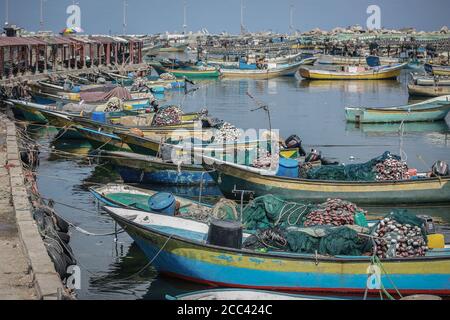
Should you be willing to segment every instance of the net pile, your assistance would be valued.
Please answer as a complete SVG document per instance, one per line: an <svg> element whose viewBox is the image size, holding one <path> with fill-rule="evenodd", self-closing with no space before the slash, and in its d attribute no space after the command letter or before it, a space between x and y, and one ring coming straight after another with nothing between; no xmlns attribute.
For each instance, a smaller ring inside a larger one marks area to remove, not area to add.
<svg viewBox="0 0 450 320"><path fill-rule="evenodd" d="M409 177L407 164L403 161L398 160L394 158L389 157L382 162L376 164L375 169L376 173L376 180L379 181L399 180L408 179Z"/></svg>
<svg viewBox="0 0 450 320"><path fill-rule="evenodd" d="M328 199L325 203L319 204L316 209L310 212L306 217L304 222L304 226L327 225L339 226L344 225L351 225L355 224L355 214L358 213L365 215L365 211L350 202L339 199Z"/></svg>
<svg viewBox="0 0 450 320"><path fill-rule="evenodd" d="M252 162L252 166L256 168L266 168L271 167L273 163L278 163L279 159L279 155L277 154L271 154L268 150L264 149L258 148L257 152L257 156Z"/></svg>
<svg viewBox="0 0 450 320"><path fill-rule="evenodd" d="M176 77L171 73L163 73L160 75L160 79L165 80L176 80Z"/></svg>
<svg viewBox="0 0 450 320"><path fill-rule="evenodd" d="M180 107L176 106L167 106L165 107L161 107L156 114L153 119L153 121L152 125L155 126L164 126L171 125L180 124L182 120L182 115L183 113Z"/></svg>
<svg viewBox="0 0 450 320"><path fill-rule="evenodd" d="M329 165L312 168L305 173L301 173L309 179L322 180L347 181L377 181L377 174L381 180L382 176L377 171L377 164L385 163L390 164L388 163L394 164L400 161L400 157L391 154L391 153L387 151L382 155L372 159L366 163L342 165Z"/></svg>
<svg viewBox="0 0 450 320"><path fill-rule="evenodd" d="M227 122L223 122L218 125L214 135L214 143L234 142L240 138L242 134L242 132L237 128L233 125Z"/></svg>
<svg viewBox="0 0 450 320"><path fill-rule="evenodd" d="M382 258L405 257L424 256L428 250L426 233L423 228L423 221L419 218L410 214L405 210L395 210L389 214L376 225L372 234L375 238L376 248L376 255Z"/></svg>

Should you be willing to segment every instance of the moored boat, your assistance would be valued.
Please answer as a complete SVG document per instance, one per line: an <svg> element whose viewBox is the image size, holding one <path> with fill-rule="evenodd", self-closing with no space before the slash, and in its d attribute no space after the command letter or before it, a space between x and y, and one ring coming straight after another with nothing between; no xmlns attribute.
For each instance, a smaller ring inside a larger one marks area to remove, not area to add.
<svg viewBox="0 0 450 320"><path fill-rule="evenodd" d="M233 78L245 78L264 79L268 79L283 76L294 76L299 69L303 62L297 62L290 64L274 65L268 64L267 68L249 68L245 69L240 67L238 68L222 68L221 71L224 77Z"/></svg>
<svg viewBox="0 0 450 320"><path fill-rule="evenodd" d="M103 186L89 188L89 190L96 199L109 206L140 210L148 212L152 212L152 210L149 206L149 201L152 196L158 193L157 191L139 188L128 185L120 184L108 184ZM175 194L174 199L180 203L179 214L183 214L193 207L201 206L207 209L211 209L211 206L206 204L201 204L196 201L191 200L184 197L176 196Z"/></svg>
<svg viewBox="0 0 450 320"><path fill-rule="evenodd" d="M108 213L135 241L160 273L190 281L216 286L303 292L327 292L352 294L378 294L380 290L367 288L368 274L373 266L372 256L326 256L315 254L303 254L274 251L263 252L255 250L231 248L210 244L206 241L210 229L207 224L183 219L134 210L110 207L103 207ZM390 293L413 294L429 294L450 295L449 285L450 253L449 249L429 250L425 256L405 258L384 258L379 261L382 267L379 278L385 290ZM243 233L242 241L250 235Z"/></svg>
<svg viewBox="0 0 450 320"><path fill-rule="evenodd" d="M361 107L345 107L346 120L351 122L368 123L399 122L435 121L444 119L450 110L450 95L447 95L417 103L403 106L377 108Z"/></svg>
<svg viewBox="0 0 450 320"><path fill-rule="evenodd" d="M389 79L393 79L397 78L400 74L401 70L406 66L406 62L401 64L368 68L352 66L345 67L341 70L326 70L322 69L301 67L299 70L300 74L303 78L314 80L372 80Z"/></svg>
<svg viewBox="0 0 450 320"><path fill-rule="evenodd" d="M279 292L261 290L241 289L211 289L209 290L205 290L188 293L175 296L166 295L166 299L171 300L227 300L231 301L240 300L254 301L263 300L341 300L336 298L306 295L291 294Z"/></svg>
<svg viewBox="0 0 450 320"><path fill-rule="evenodd" d="M215 184L214 180L206 173L201 165L189 164L177 164L170 161L165 161L159 157L138 154L127 152L102 152L102 156L113 165L115 169L121 176L125 183L156 184L183 186L201 185Z"/></svg>
<svg viewBox="0 0 450 320"><path fill-rule="evenodd" d="M411 84L408 84L408 92L410 96L421 96L436 97L444 95L450 95L450 86L427 86Z"/></svg>
<svg viewBox="0 0 450 320"><path fill-rule="evenodd" d="M446 203L450 203L450 176L436 177L390 181L352 181L320 180L284 177L275 175L275 173L267 170L254 168L222 161L216 159L212 164L204 164L206 170L216 170L210 174L215 180L224 195L230 198L236 198L231 190L252 190L255 196L261 196L267 194L273 194L284 199L294 201L305 201L320 202L330 198L341 198L359 204L368 204L372 205Z"/></svg>

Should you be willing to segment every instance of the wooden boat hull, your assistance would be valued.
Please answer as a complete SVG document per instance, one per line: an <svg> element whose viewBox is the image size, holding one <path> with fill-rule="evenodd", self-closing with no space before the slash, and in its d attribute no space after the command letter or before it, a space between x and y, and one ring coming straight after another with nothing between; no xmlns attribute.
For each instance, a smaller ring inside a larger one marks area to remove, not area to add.
<svg viewBox="0 0 450 320"><path fill-rule="evenodd" d="M338 300L340 299L316 296L298 295L283 293L279 293L271 291L244 289L214 289L210 290L203 290L175 296L176 297L166 296L167 300L203 300L245 300L249 301L268 300Z"/></svg>
<svg viewBox="0 0 450 320"><path fill-rule="evenodd" d="M444 76L450 76L450 67L446 66L432 66L432 71L433 75Z"/></svg>
<svg viewBox="0 0 450 320"><path fill-rule="evenodd" d="M125 183L154 184L181 186L186 186L216 184L208 173L206 173L201 165L182 165L178 167L176 164L164 162L157 158L149 156L136 155L123 152L110 152L105 154L109 162L112 163L115 169L121 176Z"/></svg>
<svg viewBox="0 0 450 320"><path fill-rule="evenodd" d="M286 291L361 294L365 293L368 277L367 273L371 262L371 257L360 256L356 257L326 257L322 256L281 253L262 253L246 250L231 249L204 244L205 233L191 234L194 241L178 235L181 230L173 226L157 226L150 222L144 226L115 213L115 210L123 210L131 215L137 211L105 207L105 209L120 226L125 229L143 251L156 269L161 273L190 281L216 286ZM396 288L403 294L417 294L422 293L444 295L450 294L450 259L448 253L440 255L412 258L399 258L382 260L382 265L387 275L382 271L380 278L383 285L389 293L395 293ZM368 290L369 294L378 294L378 290Z"/></svg>
<svg viewBox="0 0 450 320"><path fill-rule="evenodd" d="M444 108L437 108L433 110L419 111L410 112L404 111L390 112L386 111L366 110L361 109L353 108L346 109L346 119L351 122L370 123L403 122L401 121L408 122L433 121L443 120L446 116L450 110L450 106Z"/></svg>
<svg viewBox="0 0 450 320"><path fill-rule="evenodd" d="M251 70L229 69L221 69L223 77L228 78L240 78L263 79L269 79L278 77L283 76L295 76L301 64L297 63L287 67L283 67L272 69L265 69Z"/></svg>
<svg viewBox="0 0 450 320"><path fill-rule="evenodd" d="M172 73L175 77L180 78L181 78L185 77L190 79L195 78L217 78L221 75L220 71L216 69L212 70L193 70L179 69L175 69L165 68L161 66L153 65L153 67L159 74L166 73Z"/></svg>
<svg viewBox="0 0 450 320"><path fill-rule="evenodd" d="M242 166L215 162L212 166L205 165L207 170L216 169L211 174L226 197L234 198L233 189L254 191L256 197L268 194L273 194L290 201L302 201L323 202L330 198L339 198L359 204L375 205L443 203L450 203L450 176L439 178L433 178L387 182L359 182L327 181L300 179L263 175L249 170Z"/></svg>
<svg viewBox="0 0 450 320"><path fill-rule="evenodd" d="M436 121L445 119L445 118L450 110L450 96L436 98L422 102L401 107L381 108L359 108L349 107L345 108L346 120L351 122L368 123L404 122Z"/></svg>
<svg viewBox="0 0 450 320"><path fill-rule="evenodd" d="M318 64L333 65L367 65L366 57L349 57L329 55L322 55L318 56ZM393 58L383 57L379 57L381 65L386 65L399 63L399 59Z"/></svg>
<svg viewBox="0 0 450 320"><path fill-rule="evenodd" d="M450 86L425 86L408 84L408 89L409 95L414 96L424 96L435 97L445 95L450 95Z"/></svg>
<svg viewBox="0 0 450 320"><path fill-rule="evenodd" d="M299 71L300 75L304 78L314 80L371 80L392 79L396 79L400 75L401 69L407 64L403 64L393 67L388 67L380 69L375 69L367 71L353 73L349 72L334 71L304 68L300 68Z"/></svg>
<svg viewBox="0 0 450 320"><path fill-rule="evenodd" d="M103 132L83 127L75 127L81 136L88 141L92 145L93 149L113 151L131 151L127 144L122 141L117 135L111 133Z"/></svg>

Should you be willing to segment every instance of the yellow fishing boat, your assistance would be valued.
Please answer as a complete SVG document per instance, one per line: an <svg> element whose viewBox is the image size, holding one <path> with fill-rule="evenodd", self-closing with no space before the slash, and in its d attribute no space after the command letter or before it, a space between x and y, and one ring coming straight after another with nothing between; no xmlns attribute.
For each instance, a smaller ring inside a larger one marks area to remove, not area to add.
<svg viewBox="0 0 450 320"><path fill-rule="evenodd" d="M339 70L329 70L317 69L302 67L299 70L300 75L304 78L314 80L368 80L391 79L397 78L400 74L402 68L406 67L406 63L405 63L395 65L369 68L352 66L344 66Z"/></svg>

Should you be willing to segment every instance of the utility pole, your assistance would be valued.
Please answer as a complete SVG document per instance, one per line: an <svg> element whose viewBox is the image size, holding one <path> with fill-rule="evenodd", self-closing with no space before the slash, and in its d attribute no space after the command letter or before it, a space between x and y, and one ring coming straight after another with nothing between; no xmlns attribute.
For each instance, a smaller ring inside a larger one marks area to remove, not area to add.
<svg viewBox="0 0 450 320"><path fill-rule="evenodd" d="M40 0L40 31L43 31L44 29L44 2L47 0Z"/></svg>
<svg viewBox="0 0 450 320"><path fill-rule="evenodd" d="M245 8L244 4L244 0L241 0L241 19L240 30L241 34L245 34L246 32L244 24L244 8Z"/></svg>
<svg viewBox="0 0 450 320"><path fill-rule="evenodd" d="M128 2L127 0L123 0L123 35L126 35L127 29L127 12Z"/></svg>
<svg viewBox="0 0 450 320"><path fill-rule="evenodd" d="M9 23L9 0L5 0L5 25L8 25Z"/></svg>
<svg viewBox="0 0 450 320"><path fill-rule="evenodd" d="M293 19L293 13L295 9L294 5L292 3L290 6L290 23L289 25L290 33L293 34L295 29L294 30Z"/></svg>
<svg viewBox="0 0 450 320"><path fill-rule="evenodd" d="M183 3L184 6L183 11L184 9L183 14L184 21L183 24L183 34L186 34L187 28L187 4L186 0L184 0Z"/></svg>

